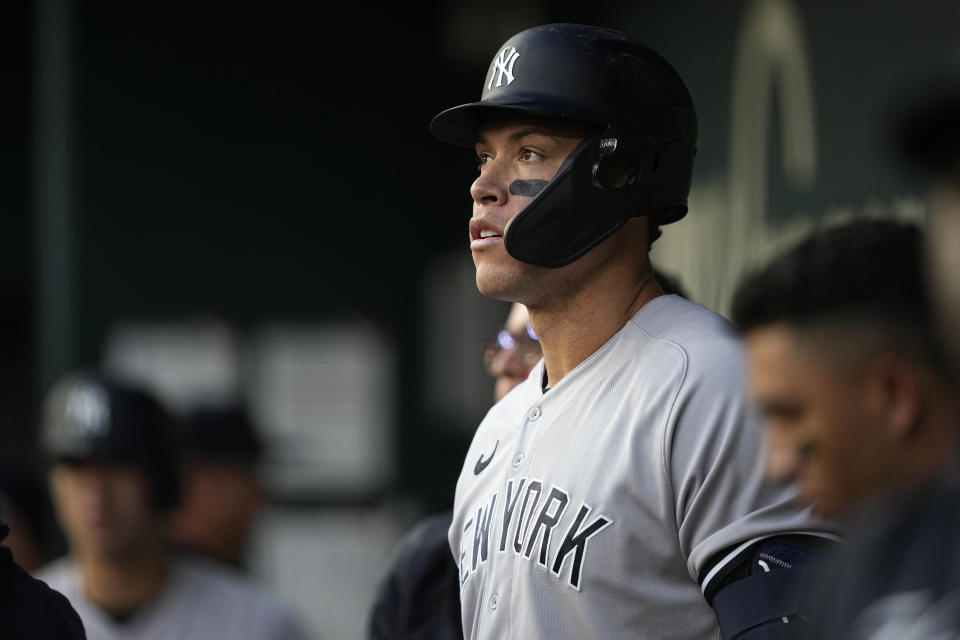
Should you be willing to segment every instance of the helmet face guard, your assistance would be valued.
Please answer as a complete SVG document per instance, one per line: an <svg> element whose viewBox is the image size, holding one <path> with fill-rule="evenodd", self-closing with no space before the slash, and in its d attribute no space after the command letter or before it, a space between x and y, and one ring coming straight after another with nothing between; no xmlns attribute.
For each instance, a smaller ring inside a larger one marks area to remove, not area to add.
<svg viewBox="0 0 960 640"><path fill-rule="evenodd" d="M487 112L494 110L596 124L602 133L587 138L570 154L552 180L508 224L504 240L507 251L518 260L545 267L561 267L579 258L618 230L631 217L654 214L659 225L675 221L685 216L697 139L697 123L692 101L679 76L663 58L626 34L602 28L561 24L533 28L515 35L498 51L488 72L480 101L455 107L439 114L431 123L431 133L441 140L471 147Z"/></svg>

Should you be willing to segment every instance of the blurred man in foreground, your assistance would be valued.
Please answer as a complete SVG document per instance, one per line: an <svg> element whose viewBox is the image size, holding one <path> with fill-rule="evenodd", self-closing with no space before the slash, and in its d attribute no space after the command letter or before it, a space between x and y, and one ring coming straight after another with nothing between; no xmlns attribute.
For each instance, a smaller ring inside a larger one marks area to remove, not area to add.
<svg viewBox="0 0 960 640"><path fill-rule="evenodd" d="M947 446L942 454L948 461L943 478L876 513L861 530L851 535L847 552L827 579L833 592L821 616L821 629L816 638L843 640L874 639L921 640L960 638L960 450ZM953 399L958 397L960 362L960 59L954 58L941 72L922 78L901 92L893 135L902 153L912 166L923 170L932 189L931 214L926 236L927 272L932 290L932 299L950 372ZM960 417L953 417L952 425L960 431Z"/></svg>
<svg viewBox="0 0 960 640"><path fill-rule="evenodd" d="M751 367L751 393L768 418L768 471L776 478L797 482L801 496L823 515L844 519L848 529L848 545L809 596L821 599L812 638L845 640L894 638L905 640L957 637L960 608L957 589L960 570L957 536L960 526L956 508L940 510L956 481L957 403L932 326L932 311L923 272L922 239L917 227L893 222L859 221L813 235L741 285L734 300L734 319L746 336Z"/></svg>
<svg viewBox="0 0 960 640"><path fill-rule="evenodd" d="M825 517L848 517L872 501L889 498L891 494L929 483L942 473L957 436L954 426L955 402L942 375L941 355L932 335L931 309L922 271L921 234L916 226L884 221L858 221L814 234L740 285L735 298L732 317L747 339L751 374L750 392L766 416L768 441L767 469L775 479L794 481L800 486L800 498Z"/></svg>
<svg viewBox="0 0 960 640"><path fill-rule="evenodd" d="M51 462L50 481L55 512L68 541L71 554L42 570L38 576L65 594L81 616L90 639L193 639L224 638L249 639L299 639L303 635L288 609L230 571L207 562L180 557L168 552L163 535L165 521L180 496L177 452L170 418L156 401L143 391L97 375L72 375L53 388L46 401L42 445Z"/></svg>

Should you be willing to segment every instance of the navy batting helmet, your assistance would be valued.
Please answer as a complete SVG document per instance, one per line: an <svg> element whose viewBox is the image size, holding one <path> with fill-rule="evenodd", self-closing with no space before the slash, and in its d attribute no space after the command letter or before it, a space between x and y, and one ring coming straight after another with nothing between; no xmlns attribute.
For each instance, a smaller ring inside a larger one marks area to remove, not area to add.
<svg viewBox="0 0 960 640"><path fill-rule="evenodd" d="M546 267L558 267L572 262L602 242L632 217L651 214L658 225L673 222L685 216L697 141L697 120L691 97L680 76L665 59L630 35L610 29L572 24L551 24L528 29L508 39L498 50L485 77L480 100L443 111L431 121L431 133L440 140L472 147L485 113L494 110L579 121L597 126L598 133L585 139L566 160L552 180L508 223L503 242L509 254L522 261ZM629 166L633 176L626 185L614 182L614 169Z"/></svg>
<svg viewBox="0 0 960 640"><path fill-rule="evenodd" d="M53 462L82 462L103 460L134 464L143 469L149 480L152 502L158 509L168 509L175 506L179 498L179 469L176 439L171 417L153 397L143 390L97 374L84 373L70 375L57 383L50 391L45 402L42 429L42 450Z"/></svg>

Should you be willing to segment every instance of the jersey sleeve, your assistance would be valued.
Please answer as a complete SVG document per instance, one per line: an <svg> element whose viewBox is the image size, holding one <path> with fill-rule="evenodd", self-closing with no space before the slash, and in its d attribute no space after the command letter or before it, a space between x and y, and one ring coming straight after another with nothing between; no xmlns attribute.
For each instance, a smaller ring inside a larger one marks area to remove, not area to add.
<svg viewBox="0 0 960 640"><path fill-rule="evenodd" d="M675 513L680 545L690 575L704 587L709 579L708 570L722 568L723 558L713 568L706 563L722 551L737 548L775 534L811 531L818 528L806 510L796 505L791 487L767 482L764 476L764 440L763 425L747 400L745 389L746 376L744 358L739 342L732 337L708 348L688 351L687 369L670 414L664 445L664 459L675 502Z"/></svg>

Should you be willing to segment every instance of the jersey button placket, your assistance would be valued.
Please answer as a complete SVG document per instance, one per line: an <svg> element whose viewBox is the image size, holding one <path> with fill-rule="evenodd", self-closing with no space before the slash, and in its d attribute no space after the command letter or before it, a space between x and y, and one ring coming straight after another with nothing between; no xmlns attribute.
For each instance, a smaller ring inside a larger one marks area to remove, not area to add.
<svg viewBox="0 0 960 640"><path fill-rule="evenodd" d="M528 411L527 416L527 422L536 422L542 415L542 410L538 405ZM525 454L522 452L518 452L513 456L511 463L513 468L516 469L520 467L525 458ZM525 441L525 438L521 439Z"/></svg>
<svg viewBox="0 0 960 640"><path fill-rule="evenodd" d="M491 610L496 610L498 606L499 602L499 593L494 593L489 600L489 606Z"/></svg>

